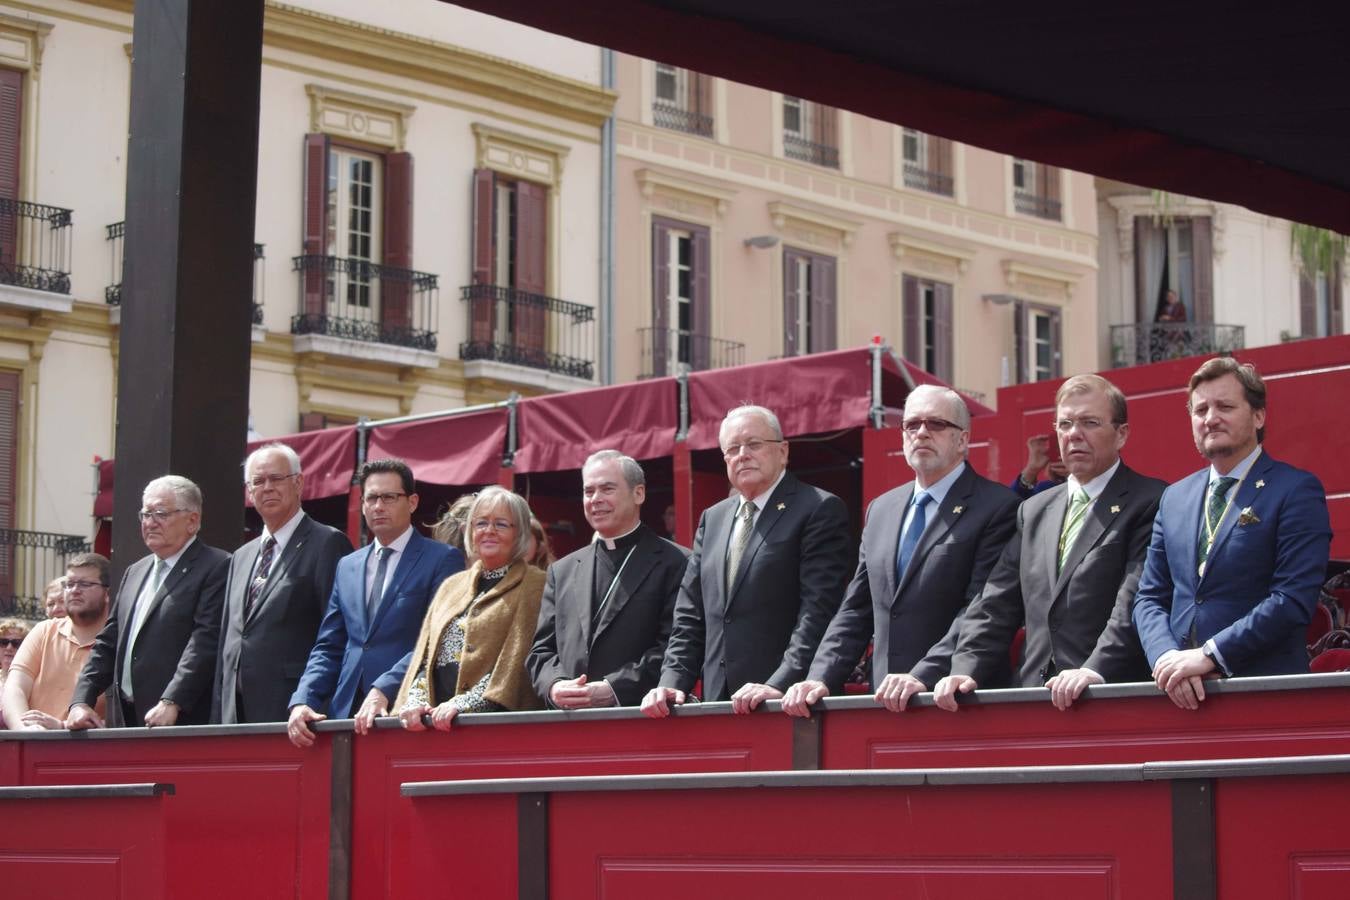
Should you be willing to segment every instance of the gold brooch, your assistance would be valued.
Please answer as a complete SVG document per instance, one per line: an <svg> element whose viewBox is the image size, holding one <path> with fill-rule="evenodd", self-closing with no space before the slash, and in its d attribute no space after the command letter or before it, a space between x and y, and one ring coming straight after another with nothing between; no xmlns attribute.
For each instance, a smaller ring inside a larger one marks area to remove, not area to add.
<svg viewBox="0 0 1350 900"><path fill-rule="evenodd" d="M1113 514L1118 514L1121 509L1119 505L1112 505L1110 508L1110 512Z"/></svg>
<svg viewBox="0 0 1350 900"><path fill-rule="evenodd" d="M776 508L778 511L782 511L786 509L786 503L782 502L778 503Z"/></svg>
<svg viewBox="0 0 1350 900"><path fill-rule="evenodd" d="M1248 525L1257 524L1262 520L1253 513L1251 507L1246 507L1241 510L1238 519L1238 525L1244 526Z"/></svg>
<svg viewBox="0 0 1350 900"><path fill-rule="evenodd" d="M954 506L952 509L952 513L959 516L963 511L963 506Z"/></svg>
<svg viewBox="0 0 1350 900"><path fill-rule="evenodd" d="M1255 483L1255 488L1259 489L1264 488L1265 484L1264 480L1258 479Z"/></svg>

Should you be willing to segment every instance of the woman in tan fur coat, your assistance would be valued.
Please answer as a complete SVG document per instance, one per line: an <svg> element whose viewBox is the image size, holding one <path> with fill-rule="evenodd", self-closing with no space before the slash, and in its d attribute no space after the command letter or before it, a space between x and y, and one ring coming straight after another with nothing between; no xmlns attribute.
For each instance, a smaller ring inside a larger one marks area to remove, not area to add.
<svg viewBox="0 0 1350 900"><path fill-rule="evenodd" d="M433 728L448 731L455 716L462 712L541 709L542 705L523 666L533 641L546 574L525 560L529 539L530 510L524 498L497 486L480 491L469 511L466 548L475 561L470 568L445 580L430 604L394 707L408 730L424 730L423 716L429 714Z"/></svg>

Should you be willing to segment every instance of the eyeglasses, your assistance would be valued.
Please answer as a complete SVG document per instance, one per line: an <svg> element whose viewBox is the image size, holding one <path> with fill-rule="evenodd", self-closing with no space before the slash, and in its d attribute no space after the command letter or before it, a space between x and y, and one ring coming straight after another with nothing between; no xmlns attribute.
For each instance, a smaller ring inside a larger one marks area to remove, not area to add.
<svg viewBox="0 0 1350 900"><path fill-rule="evenodd" d="M391 505L400 498L407 497L409 494L402 492L385 492L381 493L371 493L364 495L363 500L364 504L368 506L374 506L381 503L387 505Z"/></svg>
<svg viewBox="0 0 1350 900"><path fill-rule="evenodd" d="M731 459L737 457L743 452L756 456L765 446L784 443L783 439L753 439L742 443L733 444L723 449L723 454L726 459Z"/></svg>
<svg viewBox="0 0 1350 900"><path fill-rule="evenodd" d="M156 522L162 524L168 520L173 515L177 513L187 511L181 508L168 510L160 509L149 510L145 509L139 510L139 518L143 523L152 519Z"/></svg>
<svg viewBox="0 0 1350 900"><path fill-rule="evenodd" d="M272 474L256 477L246 482L247 486L254 491L258 491L269 485L276 486L287 480L297 477L298 473L292 474Z"/></svg>
<svg viewBox="0 0 1350 900"><path fill-rule="evenodd" d="M1055 421L1055 428L1059 433L1068 434L1076 425L1082 432L1093 432L1108 424L1112 424L1095 417L1081 417L1076 419L1067 417Z"/></svg>
<svg viewBox="0 0 1350 900"><path fill-rule="evenodd" d="M514 523L504 519L497 519L493 520L483 519L477 519L471 525L475 533L481 533L491 530L500 533L506 532L516 529Z"/></svg>
<svg viewBox="0 0 1350 900"><path fill-rule="evenodd" d="M23 640L22 638L0 638L0 647L18 648L22 644Z"/></svg>
<svg viewBox="0 0 1350 900"><path fill-rule="evenodd" d="M67 580L64 586L64 591L71 591L76 589L83 590L90 590L97 587L107 587L103 583L91 581L71 581Z"/></svg>
<svg viewBox="0 0 1350 900"><path fill-rule="evenodd" d="M937 418L917 418L902 421L901 429L908 434L916 434L925 426L930 434L940 434L951 428L961 430L961 426L948 420Z"/></svg>

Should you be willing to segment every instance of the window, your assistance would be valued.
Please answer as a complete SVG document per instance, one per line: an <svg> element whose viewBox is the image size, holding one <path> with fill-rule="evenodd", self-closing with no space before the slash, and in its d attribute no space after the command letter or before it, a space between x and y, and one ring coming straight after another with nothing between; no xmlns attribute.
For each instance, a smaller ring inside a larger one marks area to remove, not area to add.
<svg viewBox="0 0 1350 900"><path fill-rule="evenodd" d="M907 187L952 197L954 184L953 177L952 143L948 140L912 129L906 128L901 130L903 183Z"/></svg>
<svg viewBox="0 0 1350 900"><path fill-rule="evenodd" d="M1186 310L1186 321L1210 325L1213 321L1213 277L1211 221L1209 217L1175 217L1161 221L1147 215L1134 218L1136 305L1136 322L1155 323L1165 312L1169 304L1168 293L1174 291Z"/></svg>
<svg viewBox="0 0 1350 900"><path fill-rule="evenodd" d="M784 95L782 108L784 147L784 155L789 158L834 168L839 168L839 155L837 137L837 110L832 107L795 97Z"/></svg>
<svg viewBox="0 0 1350 900"><path fill-rule="evenodd" d="M1300 334L1304 337L1324 337L1343 333L1343 262L1334 262L1330 273L1320 270L1311 274L1300 272L1299 281L1300 315Z"/></svg>
<svg viewBox="0 0 1350 900"><path fill-rule="evenodd" d="M653 121L656 126L708 137L713 137L714 121L713 77L657 62L655 69L655 98L653 104Z"/></svg>
<svg viewBox="0 0 1350 900"><path fill-rule="evenodd" d="M327 170L325 255L345 258L356 263L380 263L382 259L379 198L381 194L382 159L380 155L329 145ZM372 305L372 297L378 297L378 282L372 279L369 266L353 266L345 287L344 303L367 308ZM330 304L335 284L329 279Z"/></svg>
<svg viewBox="0 0 1350 900"><path fill-rule="evenodd" d="M547 232L549 188L524 179L513 179L486 168L474 171L474 260L470 326L471 358L485 358L548 369L547 316L552 302L547 293Z"/></svg>
<svg viewBox="0 0 1350 900"><path fill-rule="evenodd" d="M1061 313L1055 309L1018 300L1014 306L1014 336L1016 347L1017 371L1016 375L1017 383L1031 382L1060 377L1062 372L1061 361Z"/></svg>
<svg viewBox="0 0 1350 900"><path fill-rule="evenodd" d="M1013 169L1014 208L1019 213L1051 220L1062 220L1060 181L1061 175L1058 167L1021 159L1013 158Z"/></svg>
<svg viewBox="0 0 1350 900"><path fill-rule="evenodd" d="M784 356L791 356L836 349L836 263L833 258L785 247L783 255L784 267Z"/></svg>
<svg viewBox="0 0 1350 900"><path fill-rule="evenodd" d="M657 218L653 224L653 304L650 375L674 374L679 363L695 370L708 369L710 364L710 234L708 228Z"/></svg>
<svg viewBox="0 0 1350 900"><path fill-rule="evenodd" d="M903 349L906 359L946 382L951 383L953 377L952 302L952 285L905 275L902 283Z"/></svg>

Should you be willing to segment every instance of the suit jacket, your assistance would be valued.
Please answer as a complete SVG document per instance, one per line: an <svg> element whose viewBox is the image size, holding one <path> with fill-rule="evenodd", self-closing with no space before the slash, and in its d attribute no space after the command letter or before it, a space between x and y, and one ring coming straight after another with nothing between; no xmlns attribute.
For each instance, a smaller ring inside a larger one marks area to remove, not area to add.
<svg viewBox="0 0 1350 900"><path fill-rule="evenodd" d="M870 505L862 535L857 570L815 656L808 677L822 681L837 693L863 653L870 637L873 641L872 682L874 690L888 673L912 673L929 687L946 674L946 660L925 659L931 648L940 641L969 602L977 595L1015 528L1018 498L1011 490L981 477L968 465L952 484L940 509L934 511L899 585L896 581L896 564L903 520L915 491L915 481L888 491Z"/></svg>
<svg viewBox="0 0 1350 900"><path fill-rule="evenodd" d="M592 621L592 596L598 541L555 562L549 569L533 645L526 663L537 692L547 704L552 683L586 674L588 681L607 680L621 705L636 705L659 680L662 657L673 625L674 606L687 562L687 551L641 525L642 532L610 598L594 625Z"/></svg>
<svg viewBox="0 0 1350 900"><path fill-rule="evenodd" d="M1244 478L1209 552L1204 577L1198 575L1198 542L1209 476L1208 467L1170 486L1162 498L1134 608L1134 617L1150 666L1167 650L1198 646L1212 638L1231 675L1264 675L1308 672L1306 631L1325 576L1331 532L1324 490L1316 476L1261 454Z"/></svg>
<svg viewBox="0 0 1350 900"><path fill-rule="evenodd" d="M757 518L729 596L725 590L728 542L741 497L735 494L703 512L676 603L673 628L663 661L660 685L690 692L701 675L705 700L722 701L745 683L764 683L781 690L804 678L820 640L843 595L852 563L846 507L837 496L805 484L787 472Z"/></svg>
<svg viewBox="0 0 1350 900"><path fill-rule="evenodd" d="M335 579L338 561L353 550L345 534L304 515L271 568L268 579L247 617L243 614L252 572L261 552L262 536L249 542L232 554L226 586L212 721L222 723L286 721L289 699L296 688L317 635Z"/></svg>
<svg viewBox="0 0 1350 900"><path fill-rule="evenodd" d="M974 600L959 622L959 641L949 667L952 675L969 675L982 684L1007 653L1016 630L1025 623L1026 633L1022 659L1012 681L1019 686L1039 686L1059 671L1086 666L1113 682L1147 680L1150 675L1129 615L1164 482L1135 473L1122 463L1092 506L1059 574L1055 574L1059 539L1068 504L1067 485L1060 485L1026 500L1018 507L1017 534L1009 541L978 599Z"/></svg>
<svg viewBox="0 0 1350 900"><path fill-rule="evenodd" d="M341 558L318 636L297 687L289 701L288 708L303 704L338 718L347 717L373 686L393 699L406 671L414 643L432 596L446 578L464 569L464 556L459 550L424 537L414 531L393 572L387 574L381 602L372 622L367 615L365 588L366 564L375 542Z"/></svg>
<svg viewBox="0 0 1350 900"><path fill-rule="evenodd" d="M164 698L179 705L178 725L205 724L209 719L217 656L218 634L229 554L195 539L185 550L154 596L132 650L131 670L136 722L120 722L120 702L108 703L109 723L142 726L145 714ZM92 707L101 694L111 686L118 692L122 691L121 679L136 599L153 569L156 558L152 553L136 561L123 573L107 622L96 639L72 694L72 703L86 703Z"/></svg>

